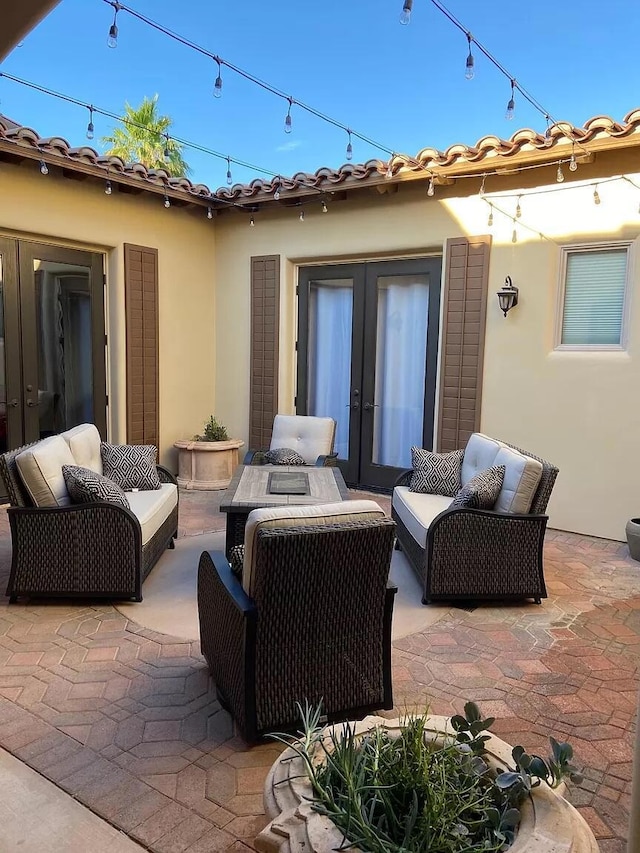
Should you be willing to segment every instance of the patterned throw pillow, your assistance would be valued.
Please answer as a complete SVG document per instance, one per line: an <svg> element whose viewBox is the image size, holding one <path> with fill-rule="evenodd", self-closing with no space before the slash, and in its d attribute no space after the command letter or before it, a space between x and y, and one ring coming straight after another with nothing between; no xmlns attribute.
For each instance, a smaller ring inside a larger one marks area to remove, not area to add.
<svg viewBox="0 0 640 853"><path fill-rule="evenodd" d="M413 473L409 485L409 491L453 497L457 494L461 486L461 470L464 451L460 450L442 454L436 453L415 446L411 448Z"/></svg>
<svg viewBox="0 0 640 853"><path fill-rule="evenodd" d="M104 475L112 480L124 490L146 490L159 489L161 485L156 468L157 448L152 445L113 445L102 441L100 446Z"/></svg>
<svg viewBox="0 0 640 853"><path fill-rule="evenodd" d="M69 495L74 504L90 503L97 501L104 501L120 505L128 509L130 505L123 490L114 482L90 469L71 465L62 465L62 471Z"/></svg>
<svg viewBox="0 0 640 853"><path fill-rule="evenodd" d="M462 487L449 506L449 509L455 508L492 509L502 488L506 467L502 464L480 472L473 477Z"/></svg>
<svg viewBox="0 0 640 853"><path fill-rule="evenodd" d="M303 457L294 450L289 448L280 448L267 451L264 455L265 462L269 464L286 465L305 465L306 463Z"/></svg>

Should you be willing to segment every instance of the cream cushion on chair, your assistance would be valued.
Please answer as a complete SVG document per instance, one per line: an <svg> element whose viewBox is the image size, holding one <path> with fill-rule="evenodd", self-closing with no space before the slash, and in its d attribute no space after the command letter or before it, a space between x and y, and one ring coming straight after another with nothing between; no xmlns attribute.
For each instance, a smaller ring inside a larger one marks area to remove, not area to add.
<svg viewBox="0 0 640 853"><path fill-rule="evenodd" d="M101 475L104 474L100 449L101 438L97 428L94 424L82 424L60 434L69 446L77 466L89 469Z"/></svg>
<svg viewBox="0 0 640 853"><path fill-rule="evenodd" d="M308 527L350 521L358 521L384 517L385 513L376 502L369 500L354 500L326 504L255 509L249 513L245 529L245 552L243 570L242 586L249 596L253 596L253 574L252 557L259 530L286 527Z"/></svg>
<svg viewBox="0 0 640 853"><path fill-rule="evenodd" d="M131 510L140 522L143 546L149 542L153 536L170 515L177 503L177 486L172 483L163 483L158 490L143 490L135 492L127 492L126 496Z"/></svg>
<svg viewBox="0 0 640 853"><path fill-rule="evenodd" d="M335 422L331 417L295 416L277 414L274 419L270 449L289 448L295 450L309 464L314 464L318 456L330 454L333 450L333 446L335 430Z"/></svg>
<svg viewBox="0 0 640 853"><path fill-rule="evenodd" d="M77 464L66 441L59 434L41 440L21 453L16 458L16 465L26 488L35 506L65 506L71 504L61 466Z"/></svg>
<svg viewBox="0 0 640 853"><path fill-rule="evenodd" d="M393 491L392 504L394 509L413 538L421 547L425 548L428 528L435 517L448 508L452 500L452 497L423 493L411 492L408 486L396 486Z"/></svg>

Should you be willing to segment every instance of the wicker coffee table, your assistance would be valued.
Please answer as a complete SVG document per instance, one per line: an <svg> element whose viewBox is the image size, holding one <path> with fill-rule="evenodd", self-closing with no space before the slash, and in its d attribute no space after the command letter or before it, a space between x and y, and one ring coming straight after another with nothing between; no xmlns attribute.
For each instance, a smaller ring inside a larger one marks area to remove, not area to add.
<svg viewBox="0 0 640 853"><path fill-rule="evenodd" d="M232 547L244 543L244 533L248 514L254 509L260 508L293 505L312 505L337 502L349 499L348 489L338 467L323 467L268 465L239 466L221 500L220 511L227 513L225 550L228 558Z"/></svg>

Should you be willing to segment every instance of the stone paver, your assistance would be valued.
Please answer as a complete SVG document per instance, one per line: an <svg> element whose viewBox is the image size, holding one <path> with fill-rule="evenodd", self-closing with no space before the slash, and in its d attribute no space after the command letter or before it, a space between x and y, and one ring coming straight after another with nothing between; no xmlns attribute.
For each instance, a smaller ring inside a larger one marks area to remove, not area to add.
<svg viewBox="0 0 640 853"><path fill-rule="evenodd" d="M266 822L261 801L262 783L280 748L270 742L250 749L235 733L230 717L221 709L198 646L141 628L106 603L22 602L8 607L7 598L0 601L0 746L155 853L237 853L251 851L253 839ZM623 853L630 801L633 738L640 665L640 565L629 559L624 544L549 530L545 545L545 568L549 597L541 606L483 605L469 611L455 608L430 629L394 642L393 657L395 710L386 716L429 706L434 713L459 713L467 699L476 700L487 715L496 716L495 734L529 749L546 750L550 733L570 741L586 778L568 794L598 837L602 853ZM221 492L184 492L180 504L181 536L224 529L225 518L217 510ZM0 509L0 584L8 577L11 547L6 513ZM377 499L388 512L389 498L353 493Z"/></svg>

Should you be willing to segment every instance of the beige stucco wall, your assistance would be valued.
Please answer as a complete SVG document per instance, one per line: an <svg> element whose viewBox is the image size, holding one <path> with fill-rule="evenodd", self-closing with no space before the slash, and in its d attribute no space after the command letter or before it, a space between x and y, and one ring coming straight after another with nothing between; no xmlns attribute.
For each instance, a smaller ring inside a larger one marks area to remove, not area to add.
<svg viewBox="0 0 640 853"><path fill-rule="evenodd" d="M160 459L175 468L174 439L191 436L201 429L206 419L215 409L215 354L214 339L215 296L215 222L207 220L203 208L193 213L175 206L165 210L161 196L105 194L101 183L92 180L81 182L65 179L52 167L48 176L41 176L35 163L21 167L0 163L0 193L4 201L0 215L0 234L103 252L106 258L108 359L109 439L118 442L126 440L126 403L123 246L124 242L158 248L159 284L160 393Z"/></svg>
<svg viewBox="0 0 640 853"><path fill-rule="evenodd" d="M601 205L593 204L593 186L531 196L523 189L517 244L511 242L518 186L513 178L505 190L514 197L494 201L508 216L495 211L493 228L487 228L488 205L476 195L457 198L459 192L469 193L466 184L439 192L435 199L427 198L423 189L402 189L398 194L386 195L373 190L357 200L329 203L329 213L322 214L320 204L305 207L305 222L299 222L297 210L258 213L254 229L241 213L222 217L217 224L216 411L238 436L247 440L249 400L249 355L250 258L254 255L278 254L282 257L280 411L292 411L295 391L295 281L297 264L364 258L399 257L443 251L447 237L492 233L481 425L483 431L522 446L553 461L561 470L549 509L551 527L624 540L624 526L629 516L640 515L638 448L640 405L636 391L640 384L640 314L636 306L640 285L638 264L631 271L627 349L623 352L561 352L554 349L562 245L637 238L640 232L639 191L621 181L600 185ZM494 295L508 273L520 290L520 304L504 319Z"/></svg>

